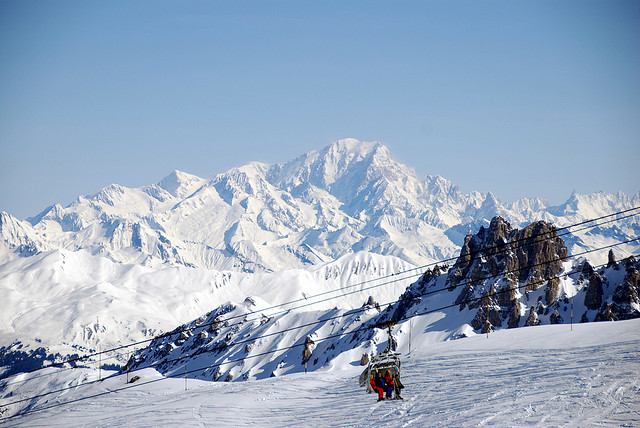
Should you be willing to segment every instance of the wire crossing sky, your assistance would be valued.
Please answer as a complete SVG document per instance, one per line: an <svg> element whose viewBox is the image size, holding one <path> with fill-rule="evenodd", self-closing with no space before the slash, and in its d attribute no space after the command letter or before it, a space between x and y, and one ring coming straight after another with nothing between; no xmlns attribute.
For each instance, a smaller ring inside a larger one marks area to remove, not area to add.
<svg viewBox="0 0 640 428"><path fill-rule="evenodd" d="M462 191L491 191L504 202L538 195L554 204L563 203L574 189L580 193L623 191L631 195L640 191L640 3L633 1L412 1L392 2L222 1L57 2L0 0L0 209L20 218L33 216L52 203L68 204L79 195L91 194L112 183L133 187L155 183L175 169L208 178L251 161L280 163L344 137L385 143L397 160L415 168L419 175L439 174L460 186Z"/></svg>

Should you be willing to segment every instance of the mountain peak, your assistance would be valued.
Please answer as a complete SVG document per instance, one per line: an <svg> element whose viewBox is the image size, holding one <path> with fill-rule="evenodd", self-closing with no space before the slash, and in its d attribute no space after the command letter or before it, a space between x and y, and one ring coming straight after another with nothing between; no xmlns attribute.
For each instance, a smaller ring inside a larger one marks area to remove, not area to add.
<svg viewBox="0 0 640 428"><path fill-rule="evenodd" d="M340 153L352 153L361 155L365 156L381 148L385 149L387 151L386 147L379 142L368 142L362 141L352 138L346 138L337 141L329 145L326 149L330 150L334 150Z"/></svg>
<svg viewBox="0 0 640 428"><path fill-rule="evenodd" d="M170 174L160 181L157 185L171 194L175 197L182 198L193 192L196 188L200 186L204 179L178 170L174 170Z"/></svg>
<svg viewBox="0 0 640 428"><path fill-rule="evenodd" d="M254 162L235 168L210 179L175 170L155 184L137 188L112 185L91 196L81 197L65 208L55 204L28 221L33 229L25 228L33 237L56 248L84 249L122 263L142 263L153 268L162 264L179 264L213 269L272 270L305 266L360 250L372 251L387 255L399 255L413 264L424 264L448 257L461 245L467 232L486 224L497 214L518 227L528 221L545 220L566 225L573 221L602 216L640 205L639 198L633 200L624 194L574 195L564 206L548 207L544 201L529 198L512 205L505 205L492 193L463 193L449 181L434 174L420 180L412 168L397 161L382 143L345 138L286 162L272 165ZM604 239L619 233L631 237L638 218L629 218L624 231L603 228L596 233ZM593 248L598 243L591 234L588 239L579 237L570 244ZM629 244L628 253L638 246Z"/></svg>

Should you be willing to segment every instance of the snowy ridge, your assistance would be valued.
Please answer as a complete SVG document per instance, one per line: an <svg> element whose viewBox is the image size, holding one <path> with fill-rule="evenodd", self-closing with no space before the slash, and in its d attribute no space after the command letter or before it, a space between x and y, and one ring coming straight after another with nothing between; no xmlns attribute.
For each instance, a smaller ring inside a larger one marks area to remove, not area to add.
<svg viewBox="0 0 640 428"><path fill-rule="evenodd" d="M50 248L29 225L13 217L5 212L0 212L0 262L8 259L11 254L16 254L23 257L31 256Z"/></svg>
<svg viewBox="0 0 640 428"><path fill-rule="evenodd" d="M53 250L25 258L19 258L0 266L0 286L5 304L0 314L0 343L6 353L19 349L30 350L43 346L50 352L66 355L91 352L154 337L225 303L242 304L247 297L266 306L273 306L285 301L298 300L309 310L336 308L350 309L358 306L371 295L384 300L397 298L410 283L411 279L383 287L360 291L384 281L384 277L414 268L401 259L367 253L352 254L307 270L291 270L274 273L253 274L188 268L179 266L156 269L135 265L125 265L81 251ZM327 297L341 297L323 302L318 299L308 301L304 297L331 292Z"/></svg>
<svg viewBox="0 0 640 428"><path fill-rule="evenodd" d="M562 226L640 206L640 193L635 195L595 193L590 195L573 194L565 204L555 207L538 198L523 199L506 206L495 195L476 192L464 194L448 180L433 174L420 179L413 169L394 160L389 150L380 143L345 139L287 162L273 165L250 163L209 180L175 170L158 183L134 189L114 184L93 195L79 198L67 207L54 205L26 222L11 219L24 231L19 235L3 232L0 256L5 258L24 253L24 235L29 236L37 250L59 248L76 251L81 249L126 264L138 264L155 268L168 265L251 272L265 272L312 266L358 250L400 257L412 264L421 265L454 256L467 233L476 230L497 215L520 227L534 221L543 220ZM567 242L570 251L594 248L616 240L638 236L640 232L640 215L593 230L580 232ZM621 249L625 256L639 251L640 245L630 244Z"/></svg>
<svg viewBox="0 0 640 428"><path fill-rule="evenodd" d="M344 366L360 360L363 355L375 355L386 347L386 334L376 326L388 320L396 320L395 340L400 348L408 346L410 330L416 328L422 341L438 342L465 337L498 329L542 325L640 318L640 264L633 257L617 263L612 256L608 265L595 271L585 259L568 260L566 247L551 224L542 222L534 223L522 230L514 229L502 218L495 217L488 228L481 228L477 234L468 237L457 262L452 266L436 266L407 288L400 299L377 302L372 297L355 310L299 311L276 313L261 310L261 305L251 301L241 305L224 305L192 322L179 327L170 335L155 340L128 363L131 368L153 367L166 376L177 375L187 365L193 368L192 375L199 379L228 381L258 379L303 371L302 349L310 342L311 357L308 362L309 371ZM392 303L381 313L378 304ZM523 238L545 236L543 241Z"/></svg>

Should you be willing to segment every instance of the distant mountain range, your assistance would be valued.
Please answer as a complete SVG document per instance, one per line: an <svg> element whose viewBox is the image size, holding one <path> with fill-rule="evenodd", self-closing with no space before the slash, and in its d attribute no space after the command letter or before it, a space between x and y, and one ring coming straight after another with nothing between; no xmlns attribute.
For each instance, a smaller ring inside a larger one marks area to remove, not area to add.
<svg viewBox="0 0 640 428"><path fill-rule="evenodd" d="M467 237L456 263L436 266L428 270L397 299L378 302L372 297L350 311L337 308L321 311L276 312L254 302L241 305L223 305L155 340L131 358L129 368L153 367L167 376L181 376L187 365L193 378L225 381L257 379L304 371L302 350L309 349L308 365L310 370L355 365L384 350L388 344L384 324L392 320L393 343L398 351L407 352L410 346L412 334L423 342L436 342L461 338L502 328L628 319L640 317L640 263L633 256L618 262L612 250L607 265L595 268L583 258L570 258L564 242L550 223L539 221L521 229L515 229L500 217L495 217L487 227Z"/></svg>
<svg viewBox="0 0 640 428"><path fill-rule="evenodd" d="M423 265L455 256L466 236L499 215L515 226L522 226L538 220L548 221L559 227L639 206L640 195L594 193L589 195L572 194L565 204L554 206L539 198L521 199L509 205L502 204L492 193L473 192L464 194L448 180L436 175L419 178L413 169L395 161L387 148L379 143L345 139L287 162L274 165L251 163L207 180L176 170L157 183L139 188L128 188L114 184L93 195L80 197L68 206L53 205L25 222L4 213L0 217L0 261L19 255L26 256L52 249L81 250L122 263L152 267L181 266L248 272L269 272L306 267L336 259L346 254L362 251L398 257L414 265ZM564 238L570 251L594 248L614 240L627 240L640 234L640 215ZM638 251L640 244L623 246L618 250L624 257Z"/></svg>
<svg viewBox="0 0 640 428"><path fill-rule="evenodd" d="M332 293L333 299L304 306L303 314L289 316L281 322L290 325L331 313L335 315L360 307L368 301L389 302L399 298L423 273L427 264L455 259L470 243L471 234L488 227L496 215L516 229L541 220L562 227L640 206L640 195L610 194L571 195L566 203L555 207L538 198L523 199L504 206L492 193L464 193L442 176L418 177L414 170L395 161L384 145L348 139L338 141L319 151L309 152L289 162L273 165L252 163L206 180L177 170L156 184L133 189L114 184L93 195L81 197L66 207L55 205L24 221L0 212L0 295L4 296L0 318L0 365L16 370L64 355L94 351L150 338L209 313L213 320L223 311L254 311L289 301L303 301L317 293ZM562 237L568 255L640 237L640 216L631 216L594 227L580 228ZM461 334L470 321L467 311L451 313L439 337ZM523 302L500 308L502 326L516 323L507 314L527 311ZM355 326L378 314L371 304L367 316L349 315L337 324ZM638 241L615 247L619 259L639 252ZM593 265L607 262L607 251L585 255ZM549 322L549 312L533 305L542 322ZM390 282L387 286L369 289L377 280ZM604 307L587 316L608 316ZM323 328L330 332L338 326L329 322ZM300 339L295 335L282 343Z"/></svg>

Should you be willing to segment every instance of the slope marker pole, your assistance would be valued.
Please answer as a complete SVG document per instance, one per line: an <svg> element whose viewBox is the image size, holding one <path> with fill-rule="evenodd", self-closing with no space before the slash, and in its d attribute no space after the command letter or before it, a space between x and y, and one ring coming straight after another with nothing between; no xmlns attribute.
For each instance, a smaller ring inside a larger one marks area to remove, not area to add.
<svg viewBox="0 0 640 428"><path fill-rule="evenodd" d="M489 337L490 322L489 317L489 303L487 300L486 311L486 333L488 339Z"/></svg>
<svg viewBox="0 0 640 428"><path fill-rule="evenodd" d="M409 340L409 349L408 354L412 353L411 352L411 348L412 332L412 318L409 319L410 323Z"/></svg>
<svg viewBox="0 0 640 428"><path fill-rule="evenodd" d="M573 331L573 295L571 298L571 308L570 312L571 324L571 331Z"/></svg>

